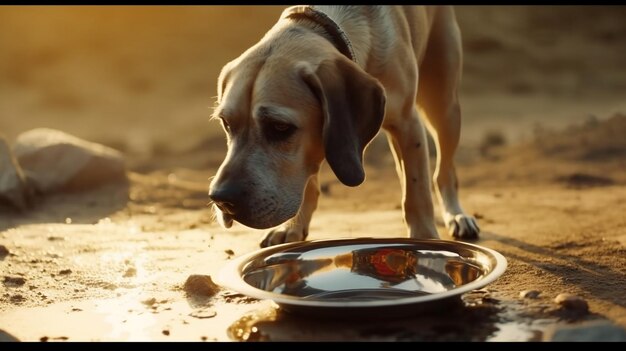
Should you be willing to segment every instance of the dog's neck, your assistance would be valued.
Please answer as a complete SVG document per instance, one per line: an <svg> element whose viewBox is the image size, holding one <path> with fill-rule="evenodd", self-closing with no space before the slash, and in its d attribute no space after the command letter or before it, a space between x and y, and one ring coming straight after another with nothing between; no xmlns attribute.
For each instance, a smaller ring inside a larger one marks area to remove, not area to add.
<svg viewBox="0 0 626 351"><path fill-rule="evenodd" d="M289 18L304 23L308 23L308 27L315 31L330 41L339 51L365 69L367 64L370 47L371 38L365 16L360 15L361 9L356 6L294 6L285 10L283 17Z"/></svg>

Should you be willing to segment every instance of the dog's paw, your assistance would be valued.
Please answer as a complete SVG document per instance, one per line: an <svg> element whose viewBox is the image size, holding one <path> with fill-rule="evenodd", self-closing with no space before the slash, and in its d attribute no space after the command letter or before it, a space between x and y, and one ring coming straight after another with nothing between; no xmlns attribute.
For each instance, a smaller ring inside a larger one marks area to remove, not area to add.
<svg viewBox="0 0 626 351"><path fill-rule="evenodd" d="M450 235L455 238L464 239L477 239L480 232L480 229L474 217L463 214L458 214L453 216L451 214L450 217L446 222L446 226Z"/></svg>
<svg viewBox="0 0 626 351"><path fill-rule="evenodd" d="M265 235L260 244L262 248L290 242L302 241L306 239L307 234L305 231L292 228L288 229L281 228L277 228L270 231Z"/></svg>

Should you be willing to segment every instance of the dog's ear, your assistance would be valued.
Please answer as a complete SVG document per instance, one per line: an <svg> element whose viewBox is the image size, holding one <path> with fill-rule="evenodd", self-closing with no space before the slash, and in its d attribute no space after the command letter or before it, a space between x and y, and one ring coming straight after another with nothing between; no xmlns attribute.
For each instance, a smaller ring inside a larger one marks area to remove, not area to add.
<svg viewBox="0 0 626 351"><path fill-rule="evenodd" d="M386 99L383 87L379 82L347 58L342 57L332 60L323 61L314 73L304 69L303 75L305 80L320 101L324 117L323 126L323 139L326 160L337 177L342 183L348 186L356 186L362 183L366 177L363 167L363 152L368 143L373 139L380 129L384 116Z"/></svg>

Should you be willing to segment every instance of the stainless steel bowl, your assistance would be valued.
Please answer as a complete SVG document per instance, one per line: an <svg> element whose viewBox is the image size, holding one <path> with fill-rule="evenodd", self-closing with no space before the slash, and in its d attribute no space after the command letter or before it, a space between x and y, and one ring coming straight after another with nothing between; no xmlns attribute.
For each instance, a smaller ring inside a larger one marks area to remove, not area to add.
<svg viewBox="0 0 626 351"><path fill-rule="evenodd" d="M285 311L321 315L330 315L342 317L373 316L382 313L395 316L415 313L429 306L437 306L472 290L482 288L497 279L506 270L507 262L502 255L491 249L458 241L426 240L403 238L358 238L353 239L321 240L283 244L259 250L237 258L223 267L216 278L217 283L227 288L258 299L271 299Z"/></svg>

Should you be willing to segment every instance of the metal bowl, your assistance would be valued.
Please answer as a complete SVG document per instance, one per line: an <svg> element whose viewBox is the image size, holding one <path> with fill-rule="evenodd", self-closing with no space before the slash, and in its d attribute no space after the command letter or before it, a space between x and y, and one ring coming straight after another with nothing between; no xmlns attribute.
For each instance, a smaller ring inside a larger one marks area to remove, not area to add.
<svg viewBox="0 0 626 351"><path fill-rule="evenodd" d="M497 279L506 270L507 262L502 255L491 249L458 241L426 240L403 238L358 238L354 239L320 240L283 244L259 250L235 259L223 267L216 278L217 283L227 288L255 298L272 300L287 312L340 316L374 316L384 312L385 316L405 315L421 311L423 307L432 306L458 298L464 293L481 288Z"/></svg>

